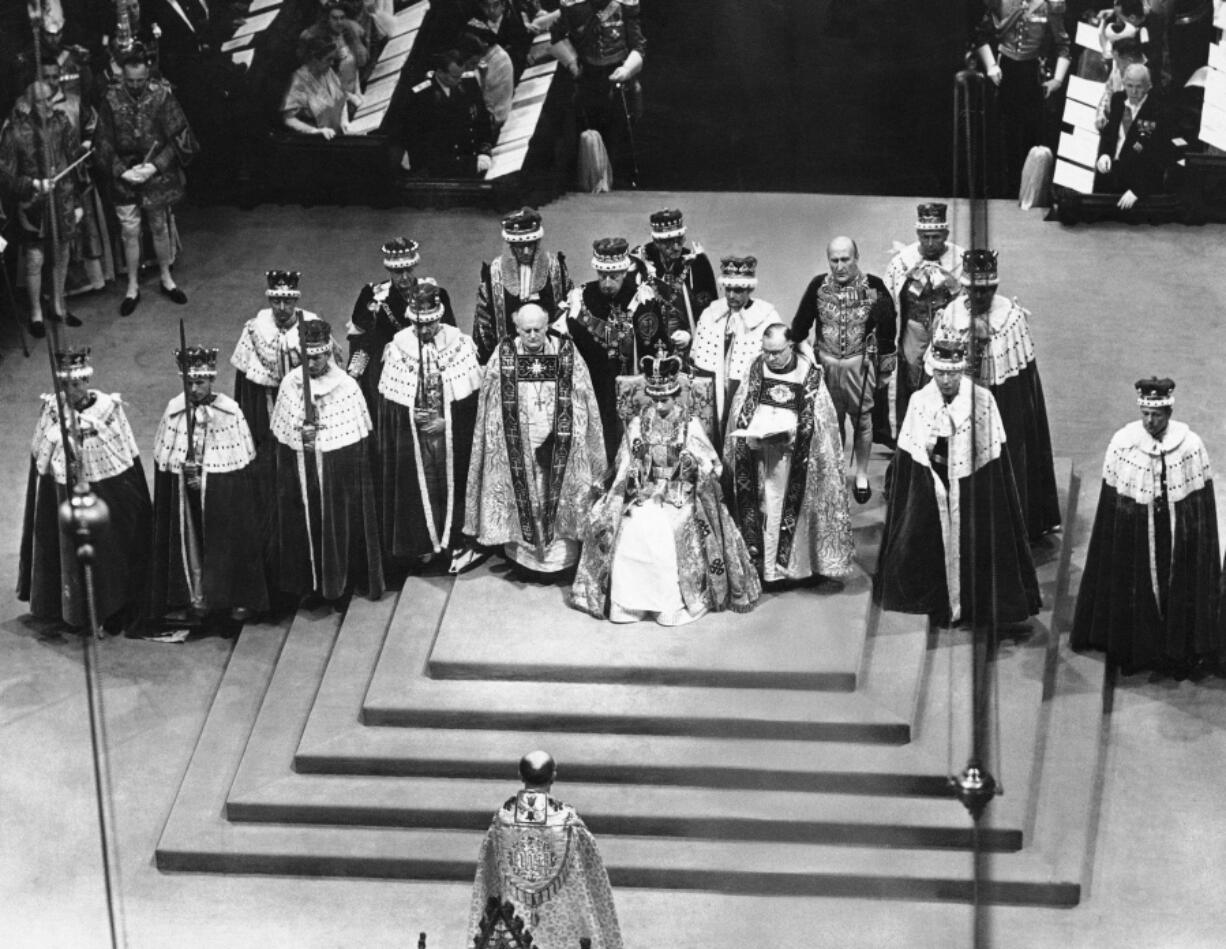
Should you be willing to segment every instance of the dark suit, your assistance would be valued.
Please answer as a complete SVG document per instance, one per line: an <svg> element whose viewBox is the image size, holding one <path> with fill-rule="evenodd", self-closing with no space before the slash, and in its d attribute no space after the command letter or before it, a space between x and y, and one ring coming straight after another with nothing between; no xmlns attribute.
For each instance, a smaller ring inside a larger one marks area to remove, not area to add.
<svg viewBox="0 0 1226 949"><path fill-rule="evenodd" d="M1113 95L1108 112L1108 121L1100 136L1099 155L1112 156L1112 167L1110 173L1097 175L1095 192L1118 193L1130 191L1142 198L1163 190L1166 171L1173 165L1176 157L1171 138L1172 133L1166 111L1155 92L1151 91L1128 128L1117 158L1116 151L1125 114L1126 93L1118 92Z"/></svg>
<svg viewBox="0 0 1226 949"><path fill-rule="evenodd" d="M434 79L415 87L413 100L410 106L406 146L409 152L414 171L434 177L470 177L476 174L476 155L490 155L493 142L492 123L476 83L466 79L448 95Z"/></svg>

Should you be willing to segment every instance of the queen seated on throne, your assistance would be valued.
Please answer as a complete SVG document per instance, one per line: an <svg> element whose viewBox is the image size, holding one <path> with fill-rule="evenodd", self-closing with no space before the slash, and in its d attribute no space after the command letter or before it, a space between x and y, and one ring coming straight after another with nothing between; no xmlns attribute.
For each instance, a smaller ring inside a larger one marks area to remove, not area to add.
<svg viewBox="0 0 1226 949"><path fill-rule="evenodd" d="M750 556L722 498L719 482L721 464L687 387L683 394L681 359L661 353L642 359L642 389L651 401L628 418L608 489L591 509L572 593L574 607L622 624L650 618L667 627L695 621L710 610L750 611L760 595L760 584Z"/></svg>

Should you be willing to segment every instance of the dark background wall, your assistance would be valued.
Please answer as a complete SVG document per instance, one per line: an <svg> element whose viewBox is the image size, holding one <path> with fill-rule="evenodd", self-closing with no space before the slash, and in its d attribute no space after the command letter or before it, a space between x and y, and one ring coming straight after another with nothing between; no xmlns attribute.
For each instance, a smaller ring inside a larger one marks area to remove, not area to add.
<svg viewBox="0 0 1226 949"><path fill-rule="evenodd" d="M967 45L968 17L982 9L975 0L641 0L648 45L648 65L644 78L646 109L637 134L642 187L662 189L842 192L868 194L931 194L949 190L953 75L961 66Z"/></svg>

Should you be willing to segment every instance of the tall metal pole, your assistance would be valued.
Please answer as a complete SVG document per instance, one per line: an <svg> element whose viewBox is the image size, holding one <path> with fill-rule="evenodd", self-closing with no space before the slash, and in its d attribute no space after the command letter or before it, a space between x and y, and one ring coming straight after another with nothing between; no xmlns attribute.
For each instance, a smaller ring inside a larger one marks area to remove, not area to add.
<svg viewBox="0 0 1226 949"><path fill-rule="evenodd" d="M112 949L119 949L122 918L120 895L117 890L118 860L110 830L113 824L111 788L105 733L105 719L97 660L97 644L102 634L98 618L93 571L95 532L104 529L109 518L106 506L90 489L80 457L81 436L77 416L59 377L55 353L62 350L56 320L48 320L47 343L64 453L65 479L70 496L59 508L60 530L75 543L89 627L83 652L92 757L109 933ZM40 0L31 0L28 7L32 36L35 68L33 117L40 170L46 191L44 211L48 238L44 258L52 267L52 305L56 318L62 319L55 275L60 244L56 200L58 178L52 164L48 136L51 126L51 113L38 107L42 88L41 28L44 16Z"/></svg>
<svg viewBox="0 0 1226 949"><path fill-rule="evenodd" d="M977 571L971 571L971 628L972 641L971 712L971 750L965 770L954 779L955 793L972 818L973 878L973 947L987 949L991 944L991 930L987 899L990 865L983 839L985 810L998 791L996 780L987 767L990 755L991 663L995 631L994 588L989 599L993 604L992 617L977 616ZM957 73L955 84L955 189L957 185L958 137L962 136L970 222L970 250L988 249L988 209L986 195L986 78L970 70ZM978 373L977 360L971 359L971 446L972 458L976 457L976 399L981 398L974 378ZM970 518L969 529L971 551L977 552L977 525L976 480L973 475L969 483ZM974 354L976 339L973 315L969 326L968 357Z"/></svg>

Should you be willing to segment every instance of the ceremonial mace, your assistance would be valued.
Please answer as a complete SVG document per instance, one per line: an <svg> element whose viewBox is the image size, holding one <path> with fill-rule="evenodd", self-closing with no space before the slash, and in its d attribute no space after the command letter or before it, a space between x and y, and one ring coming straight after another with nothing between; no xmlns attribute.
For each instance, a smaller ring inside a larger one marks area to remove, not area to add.
<svg viewBox="0 0 1226 949"><path fill-rule="evenodd" d="M976 616L976 573L971 574L972 697L971 708L971 750L965 770L949 779L958 797L973 821L973 947L987 949L991 944L991 925L985 898L990 869L989 857L983 845L982 835L986 808L1001 789L987 765L991 751L992 720L999 724L999 715L993 715L990 696L995 696L993 667L997 630L995 603L995 562L991 566L991 616ZM988 214L986 183L986 108L987 84L983 74L966 69L955 76L954 105L953 194L958 194L960 146L965 149L967 192L971 235L969 249L988 248ZM978 362L971 362L971 424L970 428L972 460L976 455L978 385L975 381ZM976 550L977 522L972 512L969 530L971 551ZM991 538L995 538L994 506L990 503L987 529ZM972 316L968 344L968 358L972 356L976 343ZM970 511L975 512L976 481L972 474L970 485Z"/></svg>
<svg viewBox="0 0 1226 949"><path fill-rule="evenodd" d="M94 587L93 564L96 552L92 539L109 525L109 513L104 502L93 493L84 473L80 452L82 443L79 420L60 379L55 354L61 349L57 321L62 319L54 283L56 256L59 250L59 225L56 206L56 184L62 175L53 173L46 137L48 124L36 107L42 77L41 34L43 15L40 0L32 0L27 7L31 26L35 67L35 114L42 122L41 134L34 135L43 180L49 183L45 195L45 212L50 240L45 252L53 277L52 305L56 318L47 321L47 347L64 455L65 477L72 495L59 506L60 530L75 542L89 627L83 651L92 755L110 941L113 949L120 947L122 911L121 895L117 892L118 861L109 829L112 823L109 767L106 750L105 721L96 654L97 642L102 636Z"/></svg>

